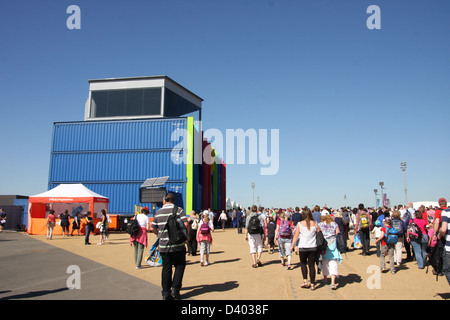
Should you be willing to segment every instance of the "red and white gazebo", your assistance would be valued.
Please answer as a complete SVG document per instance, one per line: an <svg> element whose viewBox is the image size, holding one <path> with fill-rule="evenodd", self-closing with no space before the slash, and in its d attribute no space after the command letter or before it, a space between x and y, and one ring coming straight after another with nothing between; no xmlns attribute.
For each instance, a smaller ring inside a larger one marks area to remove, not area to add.
<svg viewBox="0 0 450 320"><path fill-rule="evenodd" d="M83 217L89 210L94 218L100 218L102 208L107 211L109 202L108 198L98 194L87 188L82 184L60 184L60 185L46 192L29 197L28 216L28 223L27 230L29 234L47 234L46 223L47 216L50 210L54 210L56 218L63 212L67 209L71 216L75 211L80 212ZM61 228L55 227L54 234L62 233ZM84 233L84 225L82 221L82 230Z"/></svg>

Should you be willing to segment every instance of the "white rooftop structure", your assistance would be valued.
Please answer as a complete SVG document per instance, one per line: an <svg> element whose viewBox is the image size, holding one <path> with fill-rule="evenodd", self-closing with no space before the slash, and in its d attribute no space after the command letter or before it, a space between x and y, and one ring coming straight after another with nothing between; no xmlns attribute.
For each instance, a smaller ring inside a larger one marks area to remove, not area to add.
<svg viewBox="0 0 450 320"><path fill-rule="evenodd" d="M194 120L201 120L201 111L203 99L196 95L167 76L149 76L145 77L117 78L98 79L89 80L89 96L85 105L85 121L90 120L112 120L129 119L152 118L167 118L185 116L194 116Z"/></svg>

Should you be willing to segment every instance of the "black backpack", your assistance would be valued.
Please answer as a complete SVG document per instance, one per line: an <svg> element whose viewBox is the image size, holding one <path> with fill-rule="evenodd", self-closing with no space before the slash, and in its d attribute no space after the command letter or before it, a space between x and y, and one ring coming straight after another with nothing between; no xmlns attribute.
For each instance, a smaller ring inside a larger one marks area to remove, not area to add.
<svg viewBox="0 0 450 320"><path fill-rule="evenodd" d="M250 218L247 229L249 234L262 234L262 227L259 218L259 216L255 215Z"/></svg>
<svg viewBox="0 0 450 320"><path fill-rule="evenodd" d="M409 236L410 239L415 240L421 239L422 235L422 231L414 221L412 219L408 225L407 229Z"/></svg>
<svg viewBox="0 0 450 320"><path fill-rule="evenodd" d="M131 220L127 223L126 228L126 232L131 236L135 236L138 234L139 228L140 227L138 222L135 216L134 219Z"/></svg>
<svg viewBox="0 0 450 320"><path fill-rule="evenodd" d="M173 212L169 217L166 224L165 229L167 230L168 234L169 241L169 245L176 245L184 243L188 239L187 230L180 216L177 214L178 208L177 206L174 206Z"/></svg>

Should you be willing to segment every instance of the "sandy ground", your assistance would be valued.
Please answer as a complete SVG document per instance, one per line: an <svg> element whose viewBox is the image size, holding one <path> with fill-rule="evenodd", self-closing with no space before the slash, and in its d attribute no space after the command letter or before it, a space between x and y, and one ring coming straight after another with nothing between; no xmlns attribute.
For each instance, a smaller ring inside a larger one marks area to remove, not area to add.
<svg viewBox="0 0 450 320"><path fill-rule="evenodd" d="M343 260L339 267L338 290L330 290L329 285L322 284L314 291L301 288L302 280L298 255L293 254L293 270L286 270L280 263L278 251L270 255L265 249L262 258L263 266L255 269L251 267L252 263L248 245L244 234L237 234L236 229L214 230L210 266L200 267L200 256L187 256L187 264L181 293L184 298L199 300L304 300L312 299L317 300L381 300L441 300L450 298L450 287L445 277L439 277L437 282L431 267L428 272L417 268L416 262L407 262L398 267L395 274L379 272L379 259L376 255L372 239L371 256L362 256L357 248L343 255ZM147 266L143 261L144 269L135 270L133 258L133 249L130 245L128 234L112 232L105 245L96 245L101 236L91 236L91 246L84 245L84 236L76 236L70 237L54 236L53 240L46 240L45 236L35 235L31 237L121 271L160 286L161 268ZM145 257L156 238L154 234L149 233L149 246L144 253ZM322 283L323 276L317 274L316 280ZM352 244L352 236L348 244ZM403 257L407 256L404 250Z"/></svg>

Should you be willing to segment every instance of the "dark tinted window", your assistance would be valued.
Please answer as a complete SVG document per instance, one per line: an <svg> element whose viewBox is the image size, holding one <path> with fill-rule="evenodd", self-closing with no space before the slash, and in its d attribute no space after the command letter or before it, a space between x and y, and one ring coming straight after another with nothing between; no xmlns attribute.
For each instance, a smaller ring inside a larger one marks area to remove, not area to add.
<svg viewBox="0 0 450 320"><path fill-rule="evenodd" d="M141 89L128 89L130 90L126 90L126 109L125 113L128 115L140 115L144 114L143 111L143 90Z"/></svg>
<svg viewBox="0 0 450 320"><path fill-rule="evenodd" d="M136 116L157 115L161 115L161 88L149 88L145 89L127 89L115 90L93 91L91 93L91 117L105 117L128 116Z"/></svg>
<svg viewBox="0 0 450 320"><path fill-rule="evenodd" d="M97 92L92 92L91 113L90 117L106 117L108 112L107 113L108 93L107 91L95 91Z"/></svg>
<svg viewBox="0 0 450 320"><path fill-rule="evenodd" d="M124 116L125 114L125 90L111 90L110 92L109 90L108 101L108 116Z"/></svg>
<svg viewBox="0 0 450 320"><path fill-rule="evenodd" d="M165 98L164 115L168 117L180 116L199 110L200 108L172 91L166 88L165 91Z"/></svg>
<svg viewBox="0 0 450 320"><path fill-rule="evenodd" d="M161 89L157 88L159 89L156 90L152 88L150 89L144 89L143 92L143 113L146 114L160 114L161 112Z"/></svg>

